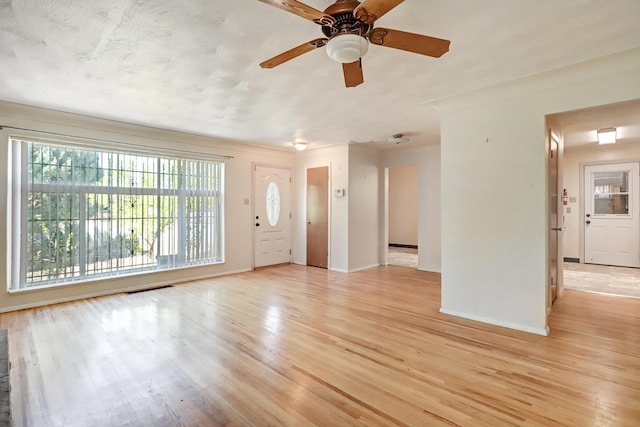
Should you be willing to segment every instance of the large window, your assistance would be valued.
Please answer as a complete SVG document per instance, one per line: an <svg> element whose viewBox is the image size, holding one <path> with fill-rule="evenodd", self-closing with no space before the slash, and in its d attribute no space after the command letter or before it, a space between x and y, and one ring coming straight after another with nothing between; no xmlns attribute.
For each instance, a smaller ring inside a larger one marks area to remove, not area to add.
<svg viewBox="0 0 640 427"><path fill-rule="evenodd" d="M19 169L13 178L21 183L15 187L14 201L18 201L19 208L15 210L14 232L19 231L19 264L14 269L13 290L62 284L98 278L223 261L222 205L223 162L207 161L105 150L81 148L38 141L12 141L18 148Z"/></svg>

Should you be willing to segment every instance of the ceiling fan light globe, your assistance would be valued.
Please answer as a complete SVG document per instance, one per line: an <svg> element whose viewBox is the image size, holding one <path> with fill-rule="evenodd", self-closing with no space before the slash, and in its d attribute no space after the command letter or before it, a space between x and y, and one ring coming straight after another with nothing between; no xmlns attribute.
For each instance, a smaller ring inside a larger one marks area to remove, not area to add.
<svg viewBox="0 0 640 427"><path fill-rule="evenodd" d="M303 151L307 148L308 144L309 143L297 141L293 143L293 145L297 151Z"/></svg>
<svg viewBox="0 0 640 427"><path fill-rule="evenodd" d="M368 50L368 41L363 37L357 34L346 33L348 34L340 34L335 36L329 40L326 46L327 55L334 61L342 63L353 63L366 54Z"/></svg>

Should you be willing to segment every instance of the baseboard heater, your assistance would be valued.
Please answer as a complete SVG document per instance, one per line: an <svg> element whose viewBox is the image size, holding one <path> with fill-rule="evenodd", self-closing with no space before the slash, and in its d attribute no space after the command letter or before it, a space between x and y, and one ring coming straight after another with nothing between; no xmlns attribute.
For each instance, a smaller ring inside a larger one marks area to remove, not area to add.
<svg viewBox="0 0 640 427"><path fill-rule="evenodd" d="M405 248L414 249L418 249L418 246L416 245L403 244L389 243L389 247Z"/></svg>
<svg viewBox="0 0 640 427"><path fill-rule="evenodd" d="M162 289L172 287L172 285L162 285L164 286L160 286L137 290L126 292L128 294L134 294L138 293L145 292Z"/></svg>

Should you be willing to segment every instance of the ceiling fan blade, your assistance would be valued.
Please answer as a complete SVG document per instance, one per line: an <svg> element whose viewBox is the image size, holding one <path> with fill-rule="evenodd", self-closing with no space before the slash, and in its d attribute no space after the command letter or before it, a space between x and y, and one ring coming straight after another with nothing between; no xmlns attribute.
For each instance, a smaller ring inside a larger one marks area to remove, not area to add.
<svg viewBox="0 0 640 427"><path fill-rule="evenodd" d="M314 8L296 0L258 0L262 2L294 14L322 25L331 25L335 22L334 18Z"/></svg>
<svg viewBox="0 0 640 427"><path fill-rule="evenodd" d="M373 44L389 47L438 58L449 51L450 40L446 40L418 34L383 28L375 28L369 34L369 41Z"/></svg>
<svg viewBox="0 0 640 427"><path fill-rule="evenodd" d="M328 43L326 38L319 38L303 44L302 44L265 61L259 64L263 68L273 68L281 64L297 57L303 54L324 46Z"/></svg>
<svg viewBox="0 0 640 427"><path fill-rule="evenodd" d="M361 59L351 63L342 63L345 82L346 87L356 87L364 82L363 73L361 63Z"/></svg>
<svg viewBox="0 0 640 427"><path fill-rule="evenodd" d="M378 19L405 0L366 0L355 8L353 13L356 19L371 25Z"/></svg>

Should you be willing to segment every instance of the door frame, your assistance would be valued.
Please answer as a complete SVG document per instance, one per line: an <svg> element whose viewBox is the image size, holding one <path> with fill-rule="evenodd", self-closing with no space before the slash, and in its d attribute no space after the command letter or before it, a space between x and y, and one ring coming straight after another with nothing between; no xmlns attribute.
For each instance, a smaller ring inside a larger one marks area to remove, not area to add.
<svg viewBox="0 0 640 427"><path fill-rule="evenodd" d="M328 187L327 212L327 271L332 270L332 252L331 248L332 244L332 205L333 201L332 168L332 162L326 163L305 165L302 171L303 177L303 189L304 198L300 202L301 210L303 213L300 217L298 224L300 224L300 231L302 239L301 252L305 255L301 264L307 266L307 222L308 184L307 180L308 174L308 170L316 168L327 167L328 175L327 183Z"/></svg>
<svg viewBox="0 0 640 427"><path fill-rule="evenodd" d="M587 259L586 246L586 226L585 217L587 209L587 203L591 203L591 200L587 200L586 193L586 170L588 167L601 166L609 166L625 164L635 164L640 166L640 160L626 159L619 159L615 160L605 161L583 162L579 162L579 185L581 202L579 208L580 209L579 243L580 262L586 264ZM636 203L638 198L640 198L640 188L636 183L637 175L631 184L633 195L633 203ZM636 218L640 218L640 209L634 209L639 211L633 214ZM635 242L640 246L640 238Z"/></svg>
<svg viewBox="0 0 640 427"><path fill-rule="evenodd" d="M390 193L389 179L390 169L400 167L415 167L417 171L417 177L418 199L420 196L420 165L416 163L402 163L385 166L383 166L382 183L383 190L382 211L382 227L381 250L380 256L381 260L381 265L389 265L389 247L390 217L389 213ZM418 206L417 211L418 215L417 234L416 238L418 242L418 265L417 270L420 270L420 253L421 249L420 242L420 204L418 200Z"/></svg>
<svg viewBox="0 0 640 427"><path fill-rule="evenodd" d="M244 205L251 204L251 216L252 240L251 244L252 250L251 270L255 269L256 261L256 228L255 224L256 210L256 190L255 186L256 174L256 169L259 167L280 169L289 171L291 182L289 188L289 208L291 216L289 223L289 232L291 248L291 253L289 259L291 263L293 259L294 233L293 221L294 215L294 200L293 196L294 192L293 185L294 175L294 171L292 168L278 165L263 163L253 162L251 164L251 199L245 198L243 201Z"/></svg>

